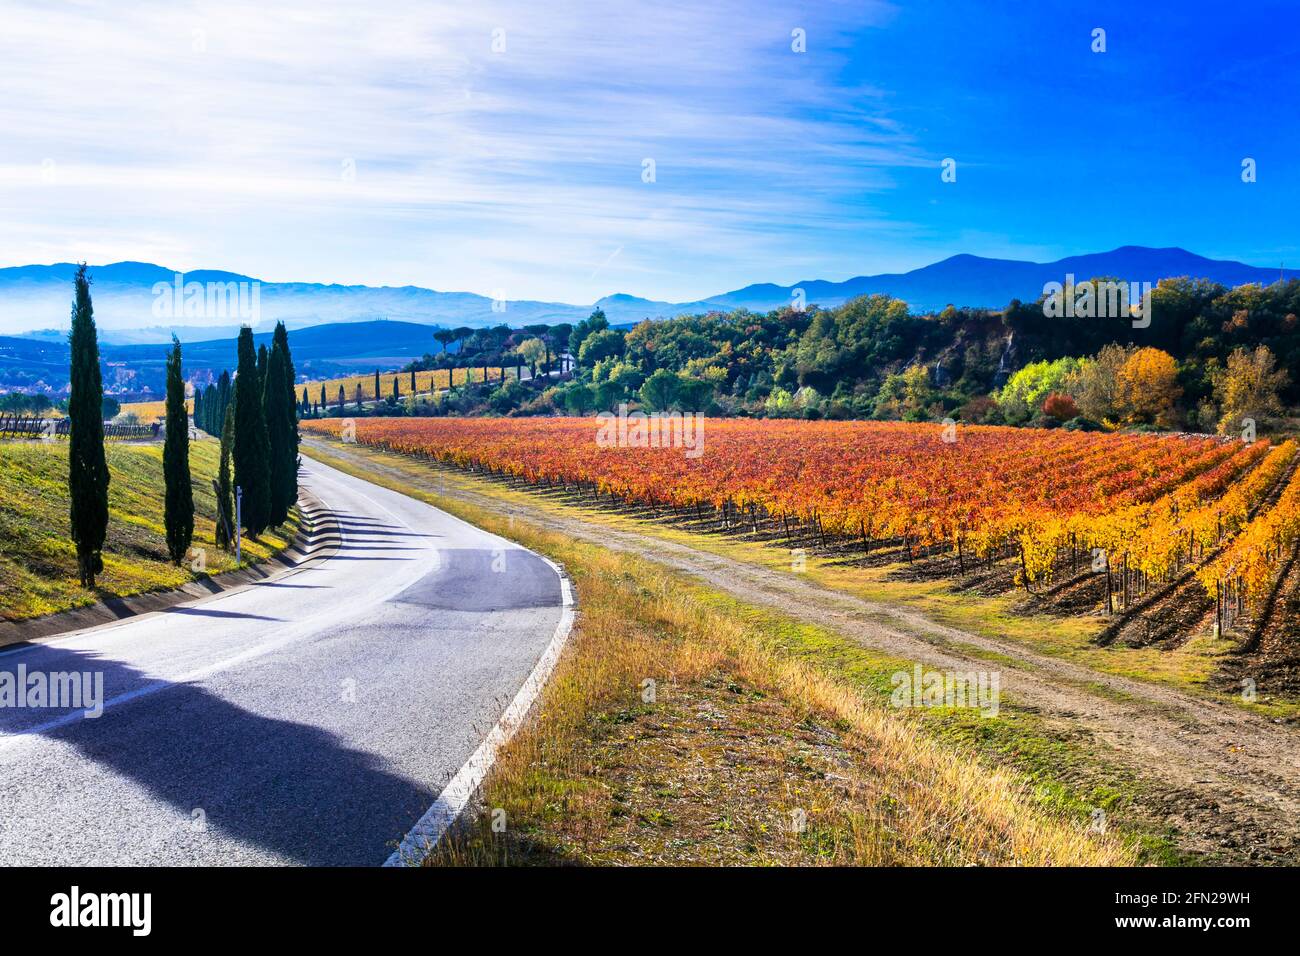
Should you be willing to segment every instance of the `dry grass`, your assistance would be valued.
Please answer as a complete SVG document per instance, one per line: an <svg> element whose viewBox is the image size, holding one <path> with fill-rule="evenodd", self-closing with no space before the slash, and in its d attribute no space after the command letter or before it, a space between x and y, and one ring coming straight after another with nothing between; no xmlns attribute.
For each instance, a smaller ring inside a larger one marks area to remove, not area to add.
<svg viewBox="0 0 1300 956"><path fill-rule="evenodd" d="M506 747L483 795L484 814L475 826L445 842L431 863L632 863L926 865L1124 865L1134 860L1120 841L1043 811L1014 775L972 761L927 738L917 726L867 699L856 689L780 652L763 634L703 602L675 575L635 559L581 546L515 524L513 537L566 561L578 590L581 616L570 647L544 694L537 718ZM505 810L506 832L493 834L491 809Z"/></svg>

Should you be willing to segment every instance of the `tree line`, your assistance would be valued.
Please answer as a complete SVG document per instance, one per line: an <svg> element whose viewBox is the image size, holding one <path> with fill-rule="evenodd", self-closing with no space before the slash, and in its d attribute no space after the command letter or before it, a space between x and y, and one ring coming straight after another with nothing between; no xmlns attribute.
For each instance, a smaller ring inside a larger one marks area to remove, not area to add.
<svg viewBox="0 0 1300 956"><path fill-rule="evenodd" d="M194 394L194 426L221 439L217 488L217 542L226 549L233 543L236 493L242 493L239 515L243 529L255 540L266 529L283 524L297 498L298 422L293 363L285 325L277 323L270 349L255 350L251 328L241 328L237 343L238 366L234 378L224 371L218 383ZM103 549L109 520L108 493L111 477L104 450L102 377L89 274L83 262L75 275L70 339L69 452L70 525L82 585L92 589L103 570ZM186 403L181 344L174 335L166 362L166 390L163 458L165 535L170 559L179 566L190 552L194 530L194 498L189 461L190 415Z"/></svg>
<svg viewBox="0 0 1300 956"><path fill-rule="evenodd" d="M972 423L1051 426L1080 418L1079 426L1173 428L1229 432L1233 421L1286 415L1300 403L1300 279L1230 288L1203 279L1164 278L1151 291L1149 325L1135 324L1130 316L1053 315L1046 293L1033 303L1014 300L1004 309L953 307L918 314L903 301L883 294L864 296L831 308L718 311L612 328L600 308L576 325L444 330L434 335L443 348L413 364L421 369L523 357L528 363L566 348L576 363L571 375L522 383L478 381L433 400L408 401L379 414L557 415L609 410L626 401L647 409L677 408L725 416L939 420L950 417ZM1111 280L1095 277L1095 288Z"/></svg>

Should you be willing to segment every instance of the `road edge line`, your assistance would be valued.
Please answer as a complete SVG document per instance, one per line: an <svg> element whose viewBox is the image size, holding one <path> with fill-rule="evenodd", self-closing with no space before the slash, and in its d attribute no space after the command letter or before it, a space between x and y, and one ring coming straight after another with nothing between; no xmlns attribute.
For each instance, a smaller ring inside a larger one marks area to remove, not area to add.
<svg viewBox="0 0 1300 956"><path fill-rule="evenodd" d="M561 617L550 641L512 701L489 733L443 789L435 801L410 830L383 865L387 867L419 866L466 809L494 765L499 749L512 738L528 716L555 667L571 633L575 618L576 603L569 579L561 566L545 556L536 555L556 572L561 584Z"/></svg>

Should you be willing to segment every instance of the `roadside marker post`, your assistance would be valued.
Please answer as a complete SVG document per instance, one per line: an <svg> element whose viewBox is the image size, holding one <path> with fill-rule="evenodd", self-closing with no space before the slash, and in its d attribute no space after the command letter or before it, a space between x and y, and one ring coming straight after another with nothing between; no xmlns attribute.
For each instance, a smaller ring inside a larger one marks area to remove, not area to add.
<svg viewBox="0 0 1300 956"><path fill-rule="evenodd" d="M237 485L235 490L236 504L235 527L236 554L237 568L242 566L242 536L241 532L242 518L242 488Z"/></svg>

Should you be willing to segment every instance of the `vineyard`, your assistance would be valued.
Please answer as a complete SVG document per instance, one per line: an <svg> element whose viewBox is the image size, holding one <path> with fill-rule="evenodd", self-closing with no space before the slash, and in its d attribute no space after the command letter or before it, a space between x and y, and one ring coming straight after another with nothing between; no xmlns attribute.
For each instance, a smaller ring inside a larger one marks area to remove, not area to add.
<svg viewBox="0 0 1300 956"><path fill-rule="evenodd" d="M1195 435L1117 434L896 423L706 419L702 454L695 458L676 447L602 447L595 418L362 420L355 423L356 442L533 485L644 509L651 515L715 523L722 530L765 536L792 547L817 548L958 578L1005 569L1007 584L1036 594L1080 590L1115 622L1107 631L1113 637L1131 614L1172 593L1183 604L1204 609L1220 632L1228 629L1252 608L1265 605L1300 538L1300 479L1295 442L1274 446ZM307 430L338 436L340 421L305 422Z"/></svg>
<svg viewBox="0 0 1300 956"><path fill-rule="evenodd" d="M54 418L18 413L0 413L0 439L17 439L24 440L65 438L69 436L71 424L67 417ZM109 439L138 439L154 437L154 429L149 424L115 424L106 422L103 426L104 438Z"/></svg>
<svg viewBox="0 0 1300 956"><path fill-rule="evenodd" d="M393 371L379 373L379 395L375 388L376 376L372 373L310 382L295 386L300 398L305 388L309 401L318 402L323 388L327 406L338 403L341 388L345 404L383 399L393 394L394 379L401 397L414 393L424 395L473 382L489 381L496 382L513 379L516 371L512 368L490 367L471 368L457 368L415 372L413 385L412 373Z"/></svg>

